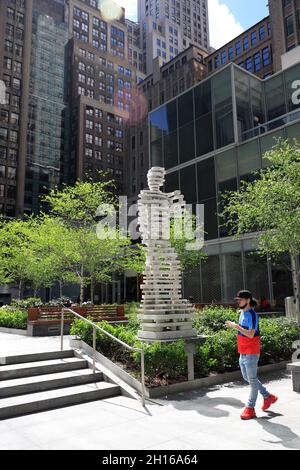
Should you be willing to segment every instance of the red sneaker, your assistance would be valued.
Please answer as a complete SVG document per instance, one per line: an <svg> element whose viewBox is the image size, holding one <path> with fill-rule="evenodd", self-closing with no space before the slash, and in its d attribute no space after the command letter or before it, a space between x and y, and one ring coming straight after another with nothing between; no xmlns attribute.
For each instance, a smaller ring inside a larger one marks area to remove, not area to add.
<svg viewBox="0 0 300 470"><path fill-rule="evenodd" d="M263 402L262 410L265 411L273 404L278 400L278 399L279 398L274 395L270 394L270 396L266 399L264 399L264 404Z"/></svg>
<svg viewBox="0 0 300 470"><path fill-rule="evenodd" d="M251 419L256 418L255 408L246 407L242 414L240 416L242 420L247 420Z"/></svg>

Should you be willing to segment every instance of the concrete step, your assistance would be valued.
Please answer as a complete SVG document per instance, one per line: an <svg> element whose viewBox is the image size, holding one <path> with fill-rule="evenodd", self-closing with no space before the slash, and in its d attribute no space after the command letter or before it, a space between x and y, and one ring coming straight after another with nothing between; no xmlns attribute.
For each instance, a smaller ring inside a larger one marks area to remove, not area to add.
<svg viewBox="0 0 300 470"><path fill-rule="evenodd" d="M26 414L34 413L72 405L78 404L110 397L120 394L120 387L114 384L103 382L99 382L86 385L81 385L36 393L14 397L0 399L0 419L6 419Z"/></svg>
<svg viewBox="0 0 300 470"><path fill-rule="evenodd" d="M66 358L40 361L25 363L1 366L0 369L0 381L40 375L44 374L48 374L65 371L75 370L80 369L84 369L88 367L87 361L79 358L72 357Z"/></svg>
<svg viewBox="0 0 300 470"><path fill-rule="evenodd" d="M70 371L27 377L9 380L0 381L0 398L3 398L20 395L67 387L102 381L103 379L103 374L97 370L94 375L93 370L89 369L81 369Z"/></svg>
<svg viewBox="0 0 300 470"><path fill-rule="evenodd" d="M74 357L74 352L71 348L70 350L58 351L50 351L39 353L31 353L23 355L11 355L4 357L0 357L0 364L3 365L16 364L23 363L40 361L57 359L64 358Z"/></svg>

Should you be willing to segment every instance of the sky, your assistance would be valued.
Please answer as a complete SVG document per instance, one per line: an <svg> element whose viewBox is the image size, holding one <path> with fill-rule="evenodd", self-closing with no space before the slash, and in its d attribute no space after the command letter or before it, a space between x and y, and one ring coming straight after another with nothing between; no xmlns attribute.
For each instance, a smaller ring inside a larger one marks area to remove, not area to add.
<svg viewBox="0 0 300 470"><path fill-rule="evenodd" d="M210 24L210 34L211 46L218 48L225 44L257 22L268 14L267 0L251 0L249 3L244 0L208 0ZM135 21L137 20L137 0L113 0L117 3L124 7L126 12L126 17Z"/></svg>

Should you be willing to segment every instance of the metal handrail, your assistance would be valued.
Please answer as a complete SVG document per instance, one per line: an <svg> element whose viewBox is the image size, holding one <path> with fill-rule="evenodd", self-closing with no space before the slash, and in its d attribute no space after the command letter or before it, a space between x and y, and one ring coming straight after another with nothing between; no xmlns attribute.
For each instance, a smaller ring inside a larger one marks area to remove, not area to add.
<svg viewBox="0 0 300 470"><path fill-rule="evenodd" d="M144 350L140 348L135 348L130 346L106 331L96 324L82 316L76 312L69 308L64 307L66 308L62 308L61 315L61 350L63 350L64 344L63 335L64 337L64 312L69 311L75 316L89 324L93 327L93 374L96 370L95 365L96 359L95 360L96 349L96 329L100 330L103 333L129 350L139 352L141 353L141 378L142 400L142 404L145 408L145 357Z"/></svg>

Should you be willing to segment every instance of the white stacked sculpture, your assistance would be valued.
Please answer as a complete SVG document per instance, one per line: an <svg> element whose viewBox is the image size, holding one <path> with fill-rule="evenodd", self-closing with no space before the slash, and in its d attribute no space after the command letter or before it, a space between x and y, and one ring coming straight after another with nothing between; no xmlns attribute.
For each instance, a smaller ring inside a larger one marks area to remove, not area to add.
<svg viewBox="0 0 300 470"><path fill-rule="evenodd" d="M179 191L172 193L163 193L160 189L165 179L165 168L153 167L148 172L148 184L150 189L141 191L138 204L140 231L143 243L146 247L146 266L143 274L142 299L138 317L141 321L141 328L138 333L139 340L148 341L172 341L182 338L188 339L197 337L197 332L192 327L195 310L192 305L182 298L181 287L181 274L180 263L176 253L170 242L170 218L175 211L183 217L185 209L185 202Z"/></svg>

